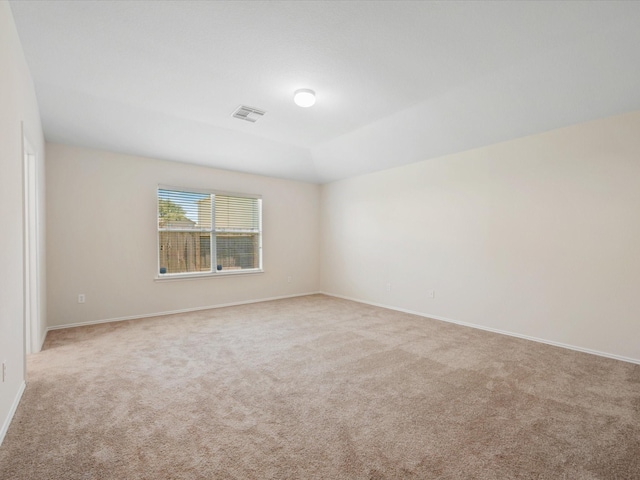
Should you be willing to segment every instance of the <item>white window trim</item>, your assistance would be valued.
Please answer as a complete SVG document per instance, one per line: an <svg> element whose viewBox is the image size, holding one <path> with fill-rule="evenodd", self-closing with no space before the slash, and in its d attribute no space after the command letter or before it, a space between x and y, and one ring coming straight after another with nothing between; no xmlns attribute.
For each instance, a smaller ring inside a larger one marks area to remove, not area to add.
<svg viewBox="0 0 640 480"><path fill-rule="evenodd" d="M217 271L214 273L207 272L197 273L190 272L186 273L164 274L163 275L157 274L154 280L162 282L167 281L192 280L200 278L218 278L230 276L255 275L264 273L264 269L261 268L257 269L249 269L233 271Z"/></svg>
<svg viewBox="0 0 640 480"><path fill-rule="evenodd" d="M160 239L158 223L158 190L172 190L190 193L197 193L250 198L262 200L262 196L255 194L249 194L210 189L194 188L173 186L171 185L158 184L156 190L156 268L156 274L153 280L162 282L165 281L192 280L200 278L209 278L224 277L240 275L252 275L264 273L263 264L263 248L262 205L260 202L259 219L259 241L258 245L259 259L259 267L254 269L218 271L213 269L214 259L211 259L212 272L191 272L167 274L160 274ZM212 248L214 245L214 239L216 234L215 225L215 213L212 213L212 227L211 231L212 241Z"/></svg>

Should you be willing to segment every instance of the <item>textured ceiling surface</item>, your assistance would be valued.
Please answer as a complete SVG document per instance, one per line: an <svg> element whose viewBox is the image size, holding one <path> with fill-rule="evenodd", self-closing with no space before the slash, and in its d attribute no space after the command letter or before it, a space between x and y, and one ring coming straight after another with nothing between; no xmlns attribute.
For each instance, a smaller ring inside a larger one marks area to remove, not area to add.
<svg viewBox="0 0 640 480"><path fill-rule="evenodd" d="M46 140L299 180L321 183L406 164L640 108L640 2L489 2L229 1L14 1L10 4L36 88ZM291 101L297 88L311 88L317 92L317 105L303 110ZM240 104L268 112L255 124L230 117Z"/></svg>

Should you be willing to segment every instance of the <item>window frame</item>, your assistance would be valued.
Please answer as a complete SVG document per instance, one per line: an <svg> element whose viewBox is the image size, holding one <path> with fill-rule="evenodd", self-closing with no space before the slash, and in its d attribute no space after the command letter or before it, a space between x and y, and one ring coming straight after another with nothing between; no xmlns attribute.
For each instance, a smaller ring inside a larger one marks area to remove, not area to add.
<svg viewBox="0 0 640 480"><path fill-rule="evenodd" d="M263 226L262 203L262 195L233 192L214 189L182 187L172 185L158 184L155 191L156 199L156 210L155 214L156 232L156 268L155 281L163 281L182 280L189 279L222 277L238 275L250 275L264 273L263 264ZM158 218L160 199L159 190L169 190L187 193L214 195L211 207L211 229L199 231L210 233L211 253L211 260L210 271L200 272L160 273L160 256L161 232L171 231L178 232L182 231L189 232L194 232L194 230L180 229L162 230L159 225ZM217 270L217 235L224 232L217 232L215 224L215 199L217 195L222 196L256 199L258 203L258 244L257 248L258 258L258 268L230 270Z"/></svg>

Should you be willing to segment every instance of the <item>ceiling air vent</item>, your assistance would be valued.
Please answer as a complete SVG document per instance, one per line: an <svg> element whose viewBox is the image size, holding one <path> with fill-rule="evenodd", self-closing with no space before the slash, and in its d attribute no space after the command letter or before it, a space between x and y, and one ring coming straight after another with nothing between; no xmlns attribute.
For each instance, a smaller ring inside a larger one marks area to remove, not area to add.
<svg viewBox="0 0 640 480"><path fill-rule="evenodd" d="M248 121L253 123L263 116L266 112L250 107L241 105L236 109L232 115L232 117Z"/></svg>

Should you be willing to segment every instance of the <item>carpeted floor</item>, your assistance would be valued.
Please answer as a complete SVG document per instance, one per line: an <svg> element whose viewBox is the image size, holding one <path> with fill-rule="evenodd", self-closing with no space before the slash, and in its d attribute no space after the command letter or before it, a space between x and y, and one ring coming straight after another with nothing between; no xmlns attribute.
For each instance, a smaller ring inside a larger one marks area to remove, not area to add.
<svg viewBox="0 0 640 480"><path fill-rule="evenodd" d="M300 298L49 332L43 351L28 358L28 385L0 452L0 479L12 479L437 479L640 479L640 366L589 355L319 295Z"/></svg>

